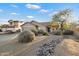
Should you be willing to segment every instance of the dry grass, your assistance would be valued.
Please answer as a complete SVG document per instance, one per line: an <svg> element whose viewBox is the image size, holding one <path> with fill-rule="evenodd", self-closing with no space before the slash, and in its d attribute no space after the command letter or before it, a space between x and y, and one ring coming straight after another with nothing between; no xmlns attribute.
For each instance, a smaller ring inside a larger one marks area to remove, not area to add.
<svg viewBox="0 0 79 59"><path fill-rule="evenodd" d="M61 55L74 55L79 56L79 43L71 39L65 39L64 41L59 44L56 48L56 51L59 50L62 52L57 51L59 52L55 52Z"/></svg>

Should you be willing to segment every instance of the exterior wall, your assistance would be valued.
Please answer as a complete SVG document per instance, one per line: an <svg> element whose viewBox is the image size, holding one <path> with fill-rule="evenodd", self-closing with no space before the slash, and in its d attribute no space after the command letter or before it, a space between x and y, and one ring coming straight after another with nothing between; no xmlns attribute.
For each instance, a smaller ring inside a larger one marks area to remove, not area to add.
<svg viewBox="0 0 79 59"><path fill-rule="evenodd" d="M22 27L22 31L30 30L35 29L36 29L34 25L28 23L28 24L23 25Z"/></svg>
<svg viewBox="0 0 79 59"><path fill-rule="evenodd" d="M16 21L14 22L10 23L12 24L9 23L10 26L15 26L15 28L21 28L21 25L24 23L22 23L18 21L19 22Z"/></svg>
<svg viewBox="0 0 79 59"><path fill-rule="evenodd" d="M47 31L47 28L44 26L41 25L38 27L42 30Z"/></svg>
<svg viewBox="0 0 79 59"><path fill-rule="evenodd" d="M19 29L17 28L2 28L2 30L3 32L7 30L11 30L11 31L15 32Z"/></svg>
<svg viewBox="0 0 79 59"><path fill-rule="evenodd" d="M60 27L60 23L58 22L54 22L50 25L53 32L54 31L55 31L59 29Z"/></svg>
<svg viewBox="0 0 79 59"><path fill-rule="evenodd" d="M35 31L36 27L32 24L29 23L22 26L22 31L30 30L34 29ZM39 25L38 28L42 30L47 31L46 27L41 25Z"/></svg>
<svg viewBox="0 0 79 59"><path fill-rule="evenodd" d="M39 29L41 29L45 31L46 31L46 26L43 25L37 22L32 22L32 24L37 25Z"/></svg>
<svg viewBox="0 0 79 59"><path fill-rule="evenodd" d="M10 30L15 31L17 29L13 28L2 28L2 31Z"/></svg>

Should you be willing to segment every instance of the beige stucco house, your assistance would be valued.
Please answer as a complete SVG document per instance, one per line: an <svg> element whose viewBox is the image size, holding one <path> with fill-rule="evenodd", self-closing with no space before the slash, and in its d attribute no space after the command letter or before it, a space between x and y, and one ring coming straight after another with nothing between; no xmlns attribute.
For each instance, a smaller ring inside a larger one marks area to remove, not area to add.
<svg viewBox="0 0 79 59"><path fill-rule="evenodd" d="M47 30L46 26L45 26L40 23L35 21L30 21L32 22L25 22L22 26L21 24L22 31L31 30L35 29L33 30L37 29L36 28L37 25L39 30L40 29L46 31Z"/></svg>

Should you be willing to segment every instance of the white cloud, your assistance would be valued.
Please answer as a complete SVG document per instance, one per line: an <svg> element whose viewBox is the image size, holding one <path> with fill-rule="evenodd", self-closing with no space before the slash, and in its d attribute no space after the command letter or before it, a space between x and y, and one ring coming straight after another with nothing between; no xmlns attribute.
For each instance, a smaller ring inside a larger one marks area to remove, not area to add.
<svg viewBox="0 0 79 59"><path fill-rule="evenodd" d="M47 15L52 16L58 13L58 11L55 11L50 13Z"/></svg>
<svg viewBox="0 0 79 59"><path fill-rule="evenodd" d="M40 9L42 8L38 5L28 4L26 4L26 7L30 9L34 9L35 10Z"/></svg>
<svg viewBox="0 0 79 59"><path fill-rule="evenodd" d="M10 14L12 15L18 15L18 14L14 12L12 13Z"/></svg>
<svg viewBox="0 0 79 59"><path fill-rule="evenodd" d="M16 8L19 7L15 4L11 4L11 6Z"/></svg>
<svg viewBox="0 0 79 59"><path fill-rule="evenodd" d="M41 8L40 12L44 12L45 13L50 12L48 10L42 9Z"/></svg>
<svg viewBox="0 0 79 59"><path fill-rule="evenodd" d="M3 9L0 9L0 12L3 12Z"/></svg>
<svg viewBox="0 0 79 59"><path fill-rule="evenodd" d="M35 18L32 16L26 16L27 18L31 19Z"/></svg>

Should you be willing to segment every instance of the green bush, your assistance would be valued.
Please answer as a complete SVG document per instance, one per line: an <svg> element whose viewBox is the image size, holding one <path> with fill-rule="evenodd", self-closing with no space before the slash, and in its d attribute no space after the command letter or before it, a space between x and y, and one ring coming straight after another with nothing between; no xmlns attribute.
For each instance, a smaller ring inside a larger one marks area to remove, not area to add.
<svg viewBox="0 0 79 59"><path fill-rule="evenodd" d="M43 34L45 32L42 30L38 30L38 34Z"/></svg>
<svg viewBox="0 0 79 59"><path fill-rule="evenodd" d="M48 37L48 33L43 30L38 30L38 34L47 35Z"/></svg>
<svg viewBox="0 0 79 59"><path fill-rule="evenodd" d="M36 30L32 30L34 29L30 30L35 34L36 37L38 35L38 31Z"/></svg>
<svg viewBox="0 0 79 59"><path fill-rule="evenodd" d="M55 35L61 35L61 31L60 30L58 30L52 33Z"/></svg>
<svg viewBox="0 0 79 59"><path fill-rule="evenodd" d="M48 36L48 33L47 32L43 32L43 36L44 35Z"/></svg>
<svg viewBox="0 0 79 59"><path fill-rule="evenodd" d="M20 33L18 37L18 42L23 43L27 43L32 41L33 39L34 41L35 35L33 32L29 31L24 31Z"/></svg>
<svg viewBox="0 0 79 59"><path fill-rule="evenodd" d="M73 35L75 33L71 30L65 30L63 33L63 35Z"/></svg>

